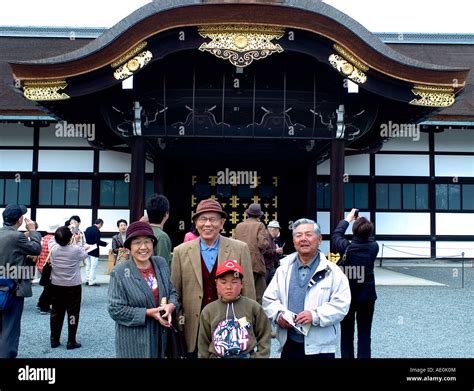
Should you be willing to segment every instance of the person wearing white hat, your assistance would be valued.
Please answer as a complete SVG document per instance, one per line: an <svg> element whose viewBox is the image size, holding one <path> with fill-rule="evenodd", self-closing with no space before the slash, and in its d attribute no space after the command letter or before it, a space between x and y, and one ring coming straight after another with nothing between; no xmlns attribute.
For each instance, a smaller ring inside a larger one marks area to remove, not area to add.
<svg viewBox="0 0 474 391"><path fill-rule="evenodd" d="M277 253L280 257L283 253L283 248L285 244L282 240L280 236L280 232L281 228L278 221L274 220L273 220L271 221L270 221L267 227L273 239L273 240L277 247Z"/></svg>

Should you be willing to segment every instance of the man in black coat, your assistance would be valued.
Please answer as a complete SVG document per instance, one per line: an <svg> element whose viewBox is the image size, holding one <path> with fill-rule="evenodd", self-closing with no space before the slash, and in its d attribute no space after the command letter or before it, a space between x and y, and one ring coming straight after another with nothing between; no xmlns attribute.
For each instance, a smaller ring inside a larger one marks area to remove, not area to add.
<svg viewBox="0 0 474 391"><path fill-rule="evenodd" d="M349 280L352 299L349 312L341 323L341 358L354 358L354 324L357 319L358 341L358 347L357 358L371 358L371 329L376 295L374 273L374 265L379 248L372 235L374 230L373 224L364 217L356 217L358 209L353 209L347 217L339 222L332 236L332 248L342 256L346 252L346 259L342 268ZM350 242L343 236L351 221L355 221L352 228L354 239Z"/></svg>
<svg viewBox="0 0 474 391"><path fill-rule="evenodd" d="M100 227L101 229L104 223L102 219L97 219L93 225L87 228L85 232L86 243L90 245L96 245L98 247L88 253L88 257L86 257L86 276L87 280L85 284L91 286L100 286L96 282L96 272L99 258L100 254L99 249L99 245L104 247L108 245L108 243L101 240L101 236Z"/></svg>

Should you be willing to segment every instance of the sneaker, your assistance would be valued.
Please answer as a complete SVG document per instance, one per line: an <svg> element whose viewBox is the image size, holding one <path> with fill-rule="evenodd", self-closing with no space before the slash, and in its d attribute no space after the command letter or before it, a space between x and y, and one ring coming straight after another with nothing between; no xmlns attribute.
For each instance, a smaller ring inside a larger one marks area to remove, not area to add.
<svg viewBox="0 0 474 391"><path fill-rule="evenodd" d="M82 345L80 343L74 342L75 343L68 342L67 345L67 350L71 350L73 349L80 348Z"/></svg>
<svg viewBox="0 0 474 391"><path fill-rule="evenodd" d="M100 284L99 283L95 283L93 284L89 284L89 286L100 286Z"/></svg>
<svg viewBox="0 0 474 391"><path fill-rule="evenodd" d="M42 315L48 315L52 312L51 311L50 309L46 310L40 310L39 314L40 313Z"/></svg>

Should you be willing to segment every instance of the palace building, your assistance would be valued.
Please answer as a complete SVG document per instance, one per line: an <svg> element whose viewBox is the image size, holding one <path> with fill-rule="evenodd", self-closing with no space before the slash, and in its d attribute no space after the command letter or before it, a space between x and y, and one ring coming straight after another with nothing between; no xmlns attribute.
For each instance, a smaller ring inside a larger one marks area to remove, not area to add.
<svg viewBox="0 0 474 391"><path fill-rule="evenodd" d="M25 203L42 230L77 213L84 229L100 216L107 237L115 233L117 219L135 220L143 216L145 199L154 192L165 194L171 202L170 218L165 227L176 247L191 225L190 217L200 199L216 197L229 215L223 235L231 235L236 224L245 218L244 211L252 201L262 204L264 222L279 220L286 243L291 250L291 222L303 216L317 220L322 226L324 237L323 251L328 252L331 228L354 206L374 223L378 242L384 245L384 257L460 257L474 257L474 79L474 35L372 33L346 15L322 2L299 0L221 1L201 0L152 1L109 29L0 27L0 209L9 203Z"/></svg>

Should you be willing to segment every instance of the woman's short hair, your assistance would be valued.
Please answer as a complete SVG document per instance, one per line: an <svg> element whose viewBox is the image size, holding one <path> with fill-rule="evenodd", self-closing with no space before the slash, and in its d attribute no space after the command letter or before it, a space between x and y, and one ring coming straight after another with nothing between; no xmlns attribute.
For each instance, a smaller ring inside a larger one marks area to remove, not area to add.
<svg viewBox="0 0 474 391"><path fill-rule="evenodd" d="M119 227L121 223L126 223L124 224L128 226L128 224L126 220L124 219L119 219L117 222L117 227Z"/></svg>
<svg viewBox="0 0 474 391"><path fill-rule="evenodd" d="M56 243L57 243L61 246L65 246L68 245L73 235L71 231L68 227L64 226L60 227L56 230L54 235Z"/></svg>
<svg viewBox="0 0 474 391"><path fill-rule="evenodd" d="M364 217L358 217L353 224L352 230L354 235L355 236L360 239L364 241L368 241L368 240L372 235L374 230L374 226L373 225L369 220Z"/></svg>

